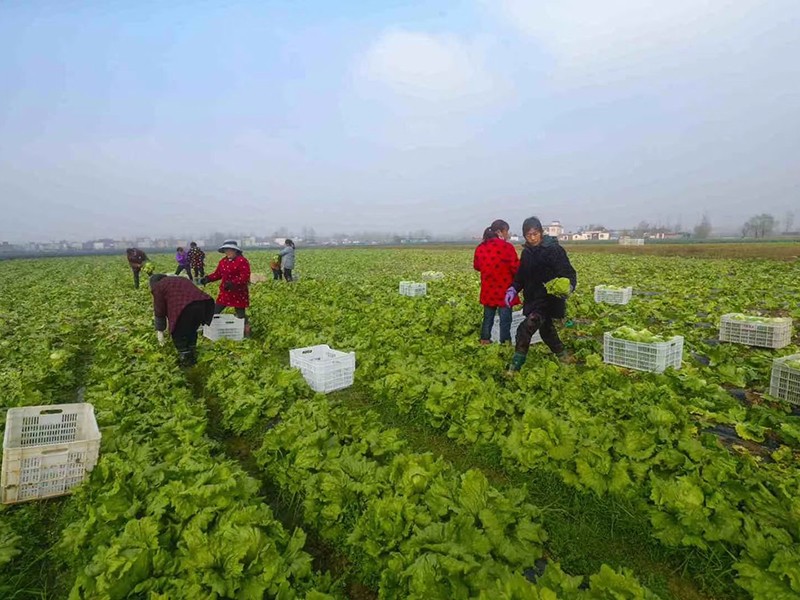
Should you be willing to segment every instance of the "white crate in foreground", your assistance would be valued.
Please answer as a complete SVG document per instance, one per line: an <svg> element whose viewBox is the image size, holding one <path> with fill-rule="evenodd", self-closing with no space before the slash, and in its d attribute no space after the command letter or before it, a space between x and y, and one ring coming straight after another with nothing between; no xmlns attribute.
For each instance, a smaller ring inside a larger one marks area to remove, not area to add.
<svg viewBox="0 0 800 600"><path fill-rule="evenodd" d="M519 326L524 320L525 318L521 310L512 312L511 331L511 339L513 343L516 338L516 331ZM499 315L496 315L495 318L491 333L491 339L495 341L499 341L500 335ZM542 340L539 332L537 331L532 338L531 343L535 343L542 342Z"/></svg>
<svg viewBox="0 0 800 600"><path fill-rule="evenodd" d="M326 393L351 386L354 380L355 362L355 352L347 353L332 349L327 345L317 345L308 347L290 350L290 366L299 369L307 383L316 392Z"/></svg>
<svg viewBox="0 0 800 600"><path fill-rule="evenodd" d="M86 403L68 404L12 408L8 410L3 447L2 472L0 476L0 502L7 504L68 494L85 479L97 463L101 436L94 414L93 405Z"/></svg>
<svg viewBox="0 0 800 600"><path fill-rule="evenodd" d="M203 335L210 340L215 341L222 339L227 339L235 341L239 341L243 340L244 334L245 319L241 319L231 315L220 314L214 316L210 325L203 325Z"/></svg>
<svg viewBox="0 0 800 600"><path fill-rule="evenodd" d="M599 285L594 287L594 299L596 303L620 304L621 305L627 304L630 300L632 296L632 287L617 288L603 285Z"/></svg>
<svg viewBox="0 0 800 600"><path fill-rule="evenodd" d="M770 395L787 401L794 404L800 404L800 353L788 356L774 359L771 373L770 384Z"/></svg>
<svg viewBox="0 0 800 600"><path fill-rule="evenodd" d="M425 296L427 292L427 283L417 283L409 281L400 281L399 290L400 295L414 297Z"/></svg>
<svg viewBox="0 0 800 600"><path fill-rule="evenodd" d="M675 335L671 340L664 342L654 342L650 343L630 341L613 337L612 332L605 332L604 337L604 362L632 369L660 373L669 367L680 369L681 365L684 337Z"/></svg>
<svg viewBox="0 0 800 600"><path fill-rule="evenodd" d="M768 320L757 320L760 318L736 313L722 315L720 322L719 337L720 341L777 349L786 346L791 342L792 328L792 318L775 318Z"/></svg>

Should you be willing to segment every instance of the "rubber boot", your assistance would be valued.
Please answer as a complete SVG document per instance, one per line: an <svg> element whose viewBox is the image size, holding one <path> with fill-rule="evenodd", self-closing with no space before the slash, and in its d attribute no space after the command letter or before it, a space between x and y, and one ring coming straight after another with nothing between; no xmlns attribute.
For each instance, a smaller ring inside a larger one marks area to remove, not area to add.
<svg viewBox="0 0 800 600"><path fill-rule="evenodd" d="M196 362L196 358L194 350L185 350L180 352L179 353L178 360L179 366L183 368L187 368L193 366Z"/></svg>

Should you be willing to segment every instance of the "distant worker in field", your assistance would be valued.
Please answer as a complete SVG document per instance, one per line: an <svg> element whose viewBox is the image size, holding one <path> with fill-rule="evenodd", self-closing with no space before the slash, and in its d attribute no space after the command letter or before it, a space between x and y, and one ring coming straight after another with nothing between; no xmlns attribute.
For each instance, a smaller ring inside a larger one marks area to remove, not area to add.
<svg viewBox="0 0 800 600"><path fill-rule="evenodd" d="M508 222L497 219L483 232L483 240L475 249L473 263L474 269L480 272L481 279L480 302L484 308L480 339L480 344L491 344L491 334L496 314L499 313L499 343L511 342L512 306L520 304L519 298L514 298L510 306L506 306L505 295L515 276L519 267L519 260L515 247L507 241L510 236Z"/></svg>
<svg viewBox="0 0 800 600"><path fill-rule="evenodd" d="M281 264L284 279L288 282L293 282L292 274L295 264L295 243L290 239L286 239L284 243L285 247L278 253L281 259Z"/></svg>
<svg viewBox="0 0 800 600"><path fill-rule="evenodd" d="M196 283L205 275L204 270L204 266L205 254L201 248L199 248L196 242L192 241L188 252L188 257L190 266L193 272L193 278Z"/></svg>
<svg viewBox="0 0 800 600"><path fill-rule="evenodd" d="M144 265L148 260L147 255L141 250L135 247L126 249L127 260L133 273L134 287L138 290L140 283L140 273Z"/></svg>
<svg viewBox="0 0 800 600"><path fill-rule="evenodd" d="M184 251L184 247L176 247L176 253L175 258L178 265L174 275L180 275L181 271L185 271L188 277L191 279L190 265L189 260L188 253Z"/></svg>
<svg viewBox="0 0 800 600"><path fill-rule="evenodd" d="M215 271L209 275L203 277L200 281L201 285L205 285L210 282L221 280L221 285L214 309L214 314L219 314L227 307L233 307L238 318L246 319L246 309L249 305L250 266L236 240L227 240L219 247L219 251L225 255L220 261ZM249 337L250 329L249 323L245 322L245 335Z"/></svg>
<svg viewBox="0 0 800 600"><path fill-rule="evenodd" d="M515 351L509 369L510 374L520 370L526 359L533 335L538 331L542 339L552 352L564 361L567 356L554 324L553 320L564 318L566 314L566 299L575 289L577 282L577 276L564 249L559 245L556 238L544 234L540 220L534 216L523 221L522 232L525 240L518 270L513 282L506 292L505 305L510 307L517 298L521 290L524 296L523 311L526 318L517 329Z"/></svg>
<svg viewBox="0 0 800 600"><path fill-rule="evenodd" d="M281 280L283 276L281 265L281 254L274 254L270 261L270 268L272 272L274 280Z"/></svg>
<svg viewBox="0 0 800 600"><path fill-rule="evenodd" d="M174 344L179 356L178 361L180 366L188 367L196 364L196 348L199 325L211 323L214 312L214 301L209 295L197 288L191 280L180 277L170 277L163 274L154 274L148 279L153 299L154 323L159 343L163 345L165 341L164 333L169 322L169 330Z"/></svg>

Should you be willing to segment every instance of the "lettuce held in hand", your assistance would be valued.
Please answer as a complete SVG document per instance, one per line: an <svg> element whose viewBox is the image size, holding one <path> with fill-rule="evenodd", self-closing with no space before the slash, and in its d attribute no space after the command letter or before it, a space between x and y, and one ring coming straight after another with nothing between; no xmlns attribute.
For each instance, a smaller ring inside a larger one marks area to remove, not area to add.
<svg viewBox="0 0 800 600"><path fill-rule="evenodd" d="M567 278L556 278L544 283L548 294L560 297L565 298L571 293L571 281Z"/></svg>

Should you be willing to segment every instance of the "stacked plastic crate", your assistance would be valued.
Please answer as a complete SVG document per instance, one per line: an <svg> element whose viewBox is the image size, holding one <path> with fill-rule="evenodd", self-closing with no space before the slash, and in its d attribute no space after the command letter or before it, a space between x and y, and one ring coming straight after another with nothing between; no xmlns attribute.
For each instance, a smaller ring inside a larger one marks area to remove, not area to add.
<svg viewBox="0 0 800 600"><path fill-rule="evenodd" d="M7 415L3 448L2 470L0 474L0 502L13 503L68 494L75 487L88 478L98 459L101 435L95 418L93 406L87 403L9 408Z"/></svg>
<svg viewBox="0 0 800 600"><path fill-rule="evenodd" d="M351 352L347 353L332 349L327 345L317 345L290 350L290 366L300 370L305 380L314 391L322 393L327 393L349 387L354 383L355 359L355 353Z"/></svg>
<svg viewBox="0 0 800 600"><path fill-rule="evenodd" d="M729 313L722 316L720 321L719 336L720 341L775 349L785 347L791 342L792 330L792 319L781 317L765 317L735 313Z"/></svg>
<svg viewBox="0 0 800 600"><path fill-rule="evenodd" d="M211 325L203 325L203 335L210 340L215 341L222 339L226 339L236 341L242 341L244 336L245 319L238 318L232 315L221 315L214 315Z"/></svg>
<svg viewBox="0 0 800 600"><path fill-rule="evenodd" d="M621 337L618 332L605 332L604 337L604 362L631 369L660 373L669 367L680 370L682 358L684 338L680 335L661 341L635 341Z"/></svg>
<svg viewBox="0 0 800 600"><path fill-rule="evenodd" d="M632 296L632 287L619 287L604 285L599 285L594 287L594 299L596 303L618 304L623 305L628 303Z"/></svg>
<svg viewBox="0 0 800 600"><path fill-rule="evenodd" d="M427 283L418 283L410 281L400 281L399 290L400 295L412 297L419 297L427 295Z"/></svg>

